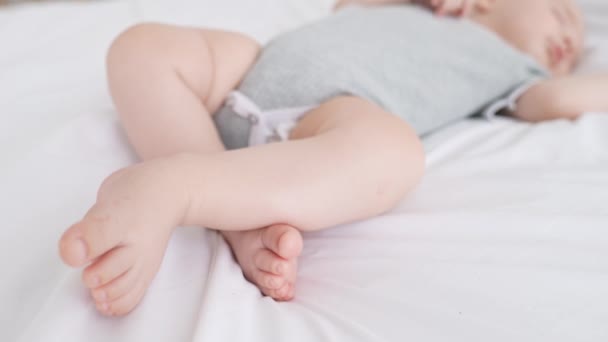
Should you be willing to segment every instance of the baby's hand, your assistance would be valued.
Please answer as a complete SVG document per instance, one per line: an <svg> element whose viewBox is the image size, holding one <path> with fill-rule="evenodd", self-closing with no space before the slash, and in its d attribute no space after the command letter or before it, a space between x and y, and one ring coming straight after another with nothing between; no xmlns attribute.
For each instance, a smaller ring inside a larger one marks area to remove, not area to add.
<svg viewBox="0 0 608 342"><path fill-rule="evenodd" d="M468 16L471 12L475 4L475 0L430 0L429 2L430 6L435 12L438 15L449 15L461 17Z"/></svg>

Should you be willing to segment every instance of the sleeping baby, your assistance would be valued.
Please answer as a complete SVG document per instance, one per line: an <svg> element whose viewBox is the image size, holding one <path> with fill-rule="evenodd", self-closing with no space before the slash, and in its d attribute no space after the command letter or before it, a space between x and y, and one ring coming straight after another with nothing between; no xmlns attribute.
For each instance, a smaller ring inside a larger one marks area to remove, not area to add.
<svg viewBox="0 0 608 342"><path fill-rule="evenodd" d="M449 124L474 115L491 117L500 112L530 122L555 119L574 119L586 110L608 110L608 74L570 75L583 47L583 25L580 12L573 0L436 0L422 1L339 1L335 14L283 34L261 49L253 39L236 32L142 23L125 31L113 43L107 56L110 91L131 144L143 162L118 171L108 177L100 187L96 202L83 218L66 231L60 241L60 255L68 266L85 267L82 278L101 314L124 315L138 305L161 263L170 235L176 226L201 226L221 231L245 277L264 294L280 301L294 298L298 256L303 248L302 231L314 231L378 215L391 209L422 179L425 161L421 138Z"/></svg>

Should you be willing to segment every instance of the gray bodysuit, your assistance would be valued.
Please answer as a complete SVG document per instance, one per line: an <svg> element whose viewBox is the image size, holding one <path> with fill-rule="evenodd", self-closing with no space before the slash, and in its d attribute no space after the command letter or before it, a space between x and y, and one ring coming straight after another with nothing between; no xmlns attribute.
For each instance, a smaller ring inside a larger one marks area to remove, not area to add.
<svg viewBox="0 0 608 342"><path fill-rule="evenodd" d="M266 111L279 113L280 109L299 108L302 113L334 97L342 95L354 95L370 100L405 120L422 136L447 124L479 113L509 95L516 89L546 75L546 71L531 58L517 50L484 27L465 19L439 18L424 8L410 5L375 7L348 7L331 16L279 36L267 45L239 87L237 96L226 103L215 116L216 125L225 144L230 149L245 147L251 144L250 135L255 126L268 123L259 121ZM276 129L278 118L274 120L269 130Z"/></svg>

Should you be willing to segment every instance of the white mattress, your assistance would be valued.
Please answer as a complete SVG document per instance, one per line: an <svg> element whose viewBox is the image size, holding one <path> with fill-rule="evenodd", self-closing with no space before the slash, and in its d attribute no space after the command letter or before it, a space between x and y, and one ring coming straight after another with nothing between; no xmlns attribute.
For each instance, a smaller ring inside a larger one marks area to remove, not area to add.
<svg viewBox="0 0 608 342"><path fill-rule="evenodd" d="M244 30L264 41L281 30L325 14L330 4L325 0L198 0L44 4L0 10L0 79L0 262L3 270L0 285L0 341L426 341L608 341L608 113L588 113L575 122L557 121L534 125L502 119L492 122L470 120L450 127L428 139L428 173L423 183L392 212L374 219L306 235L295 301L281 304L264 297L244 279L226 244L214 232L193 228L180 228L174 235L160 271L140 306L126 318L106 318L98 315L79 281L80 273L61 265L55 243L64 229L79 218L92 203L100 181L113 170L135 161L117 122L105 85L103 58L109 42L124 26L145 19ZM589 55L582 69L589 70L606 64L608 41L597 34L590 39ZM588 0L592 33L608 32L605 2Z"/></svg>

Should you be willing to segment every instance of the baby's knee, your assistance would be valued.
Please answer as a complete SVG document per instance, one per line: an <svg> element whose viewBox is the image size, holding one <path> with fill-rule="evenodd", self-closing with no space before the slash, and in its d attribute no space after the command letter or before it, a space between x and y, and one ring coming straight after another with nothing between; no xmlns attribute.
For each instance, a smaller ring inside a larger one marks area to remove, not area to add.
<svg viewBox="0 0 608 342"><path fill-rule="evenodd" d="M378 209L382 211L392 207L417 185L423 177L426 162L424 147L415 129L408 123L396 115L387 111L374 103L358 98L346 98L341 101L348 101L351 107L349 120L355 120L359 122L353 123L349 131L357 133L356 142L359 151L368 155L367 162L374 165L369 167L374 170L374 174L379 175L377 186L378 200Z"/></svg>
<svg viewBox="0 0 608 342"><path fill-rule="evenodd" d="M402 189L402 191L408 191L422 179L425 169L426 161L425 150L421 140L418 134L410 124L398 116L382 109L375 105L368 103L365 112L368 118L362 118L362 123L367 130L366 137L366 143L378 152L380 158L378 162L380 165L386 163L387 178L392 178L391 185ZM365 107L364 103L361 107Z"/></svg>
<svg viewBox="0 0 608 342"><path fill-rule="evenodd" d="M422 142L417 133L412 126L397 116L391 114L386 117L386 122L382 131L378 131L375 138L384 143L382 149L391 161L390 164L393 169L392 174L394 178L394 184L408 192L414 185L419 183L423 176L425 170L426 160L425 151Z"/></svg>
<svg viewBox="0 0 608 342"><path fill-rule="evenodd" d="M172 28L168 25L152 23L141 23L132 26L126 29L115 38L108 50L106 61L109 69L123 66L130 67L137 65L142 61L162 57L168 49L168 40L167 34Z"/></svg>

